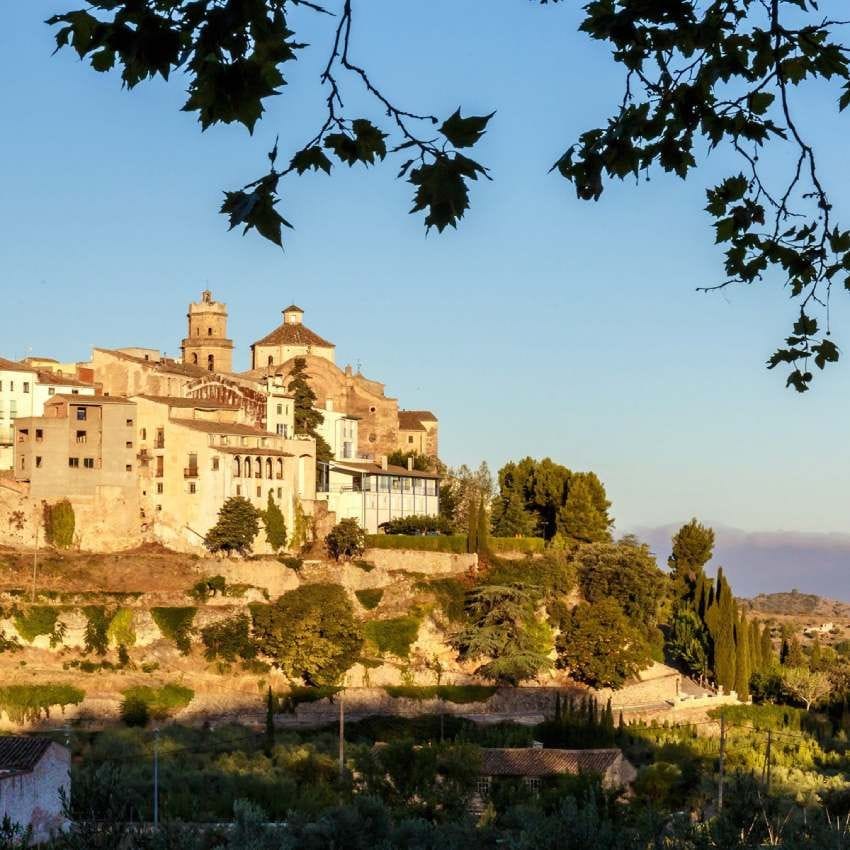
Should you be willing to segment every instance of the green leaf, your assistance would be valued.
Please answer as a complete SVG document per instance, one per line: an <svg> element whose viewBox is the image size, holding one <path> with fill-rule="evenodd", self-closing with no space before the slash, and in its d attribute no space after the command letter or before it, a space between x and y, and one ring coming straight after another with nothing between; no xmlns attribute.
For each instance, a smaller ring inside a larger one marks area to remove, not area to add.
<svg viewBox="0 0 850 850"><path fill-rule="evenodd" d="M489 121L496 112L483 116L470 116L466 118L461 118L460 107L440 126L440 131L455 148L471 147L479 141L484 132Z"/></svg>
<svg viewBox="0 0 850 850"><path fill-rule="evenodd" d="M267 239L282 247L281 226L292 228L291 224L274 209L277 202L276 188L279 175L271 174L256 182L252 191L239 190L225 193L225 199L219 212L228 216L230 223L229 229L244 224L243 236L249 229L254 228Z"/></svg>
<svg viewBox="0 0 850 850"><path fill-rule="evenodd" d="M325 154L319 146L313 146L301 150L295 153L290 163L290 168L296 170L298 174L302 174L309 169L324 171L326 174L330 174L332 164L329 158Z"/></svg>
<svg viewBox="0 0 850 850"><path fill-rule="evenodd" d="M775 95L768 92L754 92L747 97L749 109L753 112L760 115L765 113L775 99Z"/></svg>

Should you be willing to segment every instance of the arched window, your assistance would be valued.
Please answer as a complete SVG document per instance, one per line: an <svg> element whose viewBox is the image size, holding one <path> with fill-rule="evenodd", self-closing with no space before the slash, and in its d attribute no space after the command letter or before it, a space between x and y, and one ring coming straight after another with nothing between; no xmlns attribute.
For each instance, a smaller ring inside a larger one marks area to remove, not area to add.
<svg viewBox="0 0 850 850"><path fill-rule="evenodd" d="M207 367L209 371L214 371L214 354L209 354L207 358Z"/></svg>
<svg viewBox="0 0 850 850"><path fill-rule="evenodd" d="M271 458L266 458L266 479L273 479L273 464Z"/></svg>
<svg viewBox="0 0 850 850"><path fill-rule="evenodd" d="M192 357L192 363L195 365L199 364L198 363L198 354L193 352Z"/></svg>
<svg viewBox="0 0 850 850"><path fill-rule="evenodd" d="M277 458L277 478L282 480L283 476L283 462L282 458Z"/></svg>
<svg viewBox="0 0 850 850"><path fill-rule="evenodd" d="M255 477L261 480L262 476L262 459L258 457L255 461Z"/></svg>
<svg viewBox="0 0 850 850"><path fill-rule="evenodd" d="M238 478L241 477L241 460L239 456L235 456L233 463L233 475Z"/></svg>
<svg viewBox="0 0 850 850"><path fill-rule="evenodd" d="M267 364L268 366L272 366L274 364L274 360L273 356L269 355L267 360Z"/></svg>

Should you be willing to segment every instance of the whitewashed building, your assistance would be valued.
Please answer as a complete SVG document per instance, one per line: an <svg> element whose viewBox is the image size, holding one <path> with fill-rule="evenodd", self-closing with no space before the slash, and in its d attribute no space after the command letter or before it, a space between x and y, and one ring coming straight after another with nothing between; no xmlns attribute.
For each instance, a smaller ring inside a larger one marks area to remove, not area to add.
<svg viewBox="0 0 850 850"><path fill-rule="evenodd" d="M66 821L63 811L62 794L70 799L70 753L69 749L46 738L21 736L0 736L0 822L6 817L14 824L18 824L23 828L32 827L34 842L46 841L52 833L64 828Z"/></svg>

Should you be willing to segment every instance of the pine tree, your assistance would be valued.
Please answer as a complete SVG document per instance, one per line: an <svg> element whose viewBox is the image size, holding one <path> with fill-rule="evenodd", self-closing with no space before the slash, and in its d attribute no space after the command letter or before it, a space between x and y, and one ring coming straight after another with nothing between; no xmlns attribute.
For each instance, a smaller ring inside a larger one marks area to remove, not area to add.
<svg viewBox="0 0 850 850"><path fill-rule="evenodd" d="M468 518L467 543L467 553L474 553L478 552L478 533L479 529L478 506L478 500L475 494L471 494L469 499Z"/></svg>
<svg viewBox="0 0 850 850"><path fill-rule="evenodd" d="M501 495L495 502L492 514L492 531L494 536L501 537L520 537L533 536L537 530L535 518L526 508L522 493L516 490L512 490L505 495Z"/></svg>
<svg viewBox="0 0 850 850"><path fill-rule="evenodd" d="M606 512L600 511L594 485L590 476L598 482L595 475L591 473L575 473L570 480L567 498L558 515L558 531L575 540L586 543L606 542L611 540L610 527L611 521Z"/></svg>
<svg viewBox="0 0 850 850"><path fill-rule="evenodd" d="M293 405L294 427L295 433L313 437L316 442L316 461L326 463L332 458L332 453L328 444L317 431L318 426L324 422L324 415L315 407L317 396L310 386L306 374L306 359L302 357L295 357L287 390L294 395Z"/></svg>
<svg viewBox="0 0 850 850"><path fill-rule="evenodd" d="M672 572L674 585L679 596L689 594L694 585L697 576L712 557L714 542L714 533L712 529L701 524L694 517L690 522L682 526L673 538L671 555L668 559L668 565Z"/></svg>
<svg viewBox="0 0 850 850"><path fill-rule="evenodd" d="M749 684L751 676L750 629L743 611L736 627L735 666L735 672L734 687L739 699L746 702L749 698Z"/></svg>

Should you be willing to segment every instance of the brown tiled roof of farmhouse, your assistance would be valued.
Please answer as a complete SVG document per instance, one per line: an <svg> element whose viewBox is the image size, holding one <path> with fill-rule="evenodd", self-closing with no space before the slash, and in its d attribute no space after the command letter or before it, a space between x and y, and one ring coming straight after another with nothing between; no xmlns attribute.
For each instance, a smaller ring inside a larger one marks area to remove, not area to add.
<svg viewBox="0 0 850 850"><path fill-rule="evenodd" d="M414 411L407 411L399 410L398 415L399 429L407 431L424 431L426 430L422 423L421 419Z"/></svg>
<svg viewBox="0 0 850 850"><path fill-rule="evenodd" d="M252 348L258 345L304 345L333 348L334 344L324 339L302 324L283 323L263 338L252 344Z"/></svg>
<svg viewBox="0 0 850 850"><path fill-rule="evenodd" d="M20 736L0 736L0 770L7 771L31 771L42 757L52 742L49 738Z"/></svg>
<svg viewBox="0 0 850 850"><path fill-rule="evenodd" d="M618 749L574 750L537 748L485 748L482 752L481 774L489 776L542 777L563 774L576 774L586 772L603 774L613 765L622 754Z"/></svg>
<svg viewBox="0 0 850 850"><path fill-rule="evenodd" d="M421 422L430 421L438 421L436 416L432 412L425 410L400 410L399 412L400 416L402 413L414 416Z"/></svg>
<svg viewBox="0 0 850 850"><path fill-rule="evenodd" d="M218 409L235 410L239 409L240 405L236 403L221 402L209 399L150 395L148 394L141 394L137 397L150 401L158 403L166 404L172 407L191 409Z"/></svg>

